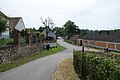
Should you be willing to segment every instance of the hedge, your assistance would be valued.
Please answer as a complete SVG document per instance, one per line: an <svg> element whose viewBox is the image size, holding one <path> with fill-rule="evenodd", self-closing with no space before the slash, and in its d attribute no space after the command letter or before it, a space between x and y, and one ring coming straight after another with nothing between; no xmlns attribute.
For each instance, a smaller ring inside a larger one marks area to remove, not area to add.
<svg viewBox="0 0 120 80"><path fill-rule="evenodd" d="M73 51L74 67L76 72L80 78L82 80L120 80L120 64L115 61L117 60L110 58L109 58L96 54L96 52L92 52L88 51L90 52Z"/></svg>

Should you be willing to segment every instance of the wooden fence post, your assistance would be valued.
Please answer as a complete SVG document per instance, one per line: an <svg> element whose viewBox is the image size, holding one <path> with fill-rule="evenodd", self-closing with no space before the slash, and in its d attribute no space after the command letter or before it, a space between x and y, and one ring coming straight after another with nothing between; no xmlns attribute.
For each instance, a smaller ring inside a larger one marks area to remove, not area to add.
<svg viewBox="0 0 120 80"><path fill-rule="evenodd" d="M20 32L18 32L18 38L17 41L18 39L17 43L18 42L17 46L20 47Z"/></svg>
<svg viewBox="0 0 120 80"><path fill-rule="evenodd" d="M27 32L26 35L26 42L29 46L30 44L30 33Z"/></svg>
<svg viewBox="0 0 120 80"><path fill-rule="evenodd" d="M82 48L82 53L83 51L82 56L82 69L81 67L82 71L81 74L82 72L81 76L81 80L87 80L86 75L87 75L86 72L87 74L86 65L86 55L84 49L84 45Z"/></svg>

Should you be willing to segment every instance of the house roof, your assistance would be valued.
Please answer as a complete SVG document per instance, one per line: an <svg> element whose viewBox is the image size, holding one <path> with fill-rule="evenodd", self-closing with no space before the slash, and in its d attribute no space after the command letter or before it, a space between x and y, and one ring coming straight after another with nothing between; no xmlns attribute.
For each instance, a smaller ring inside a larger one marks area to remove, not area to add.
<svg viewBox="0 0 120 80"><path fill-rule="evenodd" d="M41 32L44 33L46 36L46 28ZM51 32L55 34L49 27L48 30L49 28L49 32Z"/></svg>
<svg viewBox="0 0 120 80"><path fill-rule="evenodd" d="M79 39L80 35L74 35L69 39L71 40L75 40Z"/></svg>
<svg viewBox="0 0 120 80"><path fill-rule="evenodd" d="M8 18L1 10L0 12L0 16L2 16Z"/></svg>
<svg viewBox="0 0 120 80"><path fill-rule="evenodd" d="M22 17L10 17L9 20L9 25L12 30L15 29L16 26L19 21Z"/></svg>
<svg viewBox="0 0 120 80"><path fill-rule="evenodd" d="M48 36L50 37L54 37L55 40L56 38L56 34L53 32L52 31L50 28L49 31ZM46 29L44 29L42 33L45 35L46 35Z"/></svg>

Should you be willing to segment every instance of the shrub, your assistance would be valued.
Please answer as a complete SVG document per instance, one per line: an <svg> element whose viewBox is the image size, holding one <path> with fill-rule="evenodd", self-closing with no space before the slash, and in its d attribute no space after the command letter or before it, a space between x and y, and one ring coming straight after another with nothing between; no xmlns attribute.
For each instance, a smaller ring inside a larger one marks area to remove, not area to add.
<svg viewBox="0 0 120 80"><path fill-rule="evenodd" d="M92 54L95 52L85 52L85 55L83 52L79 51L74 51L73 54L74 52L73 58L74 56L74 67L80 78L84 77L83 76L83 72L81 72L83 68L85 72L84 73L86 76L88 80L120 80L120 64L117 63L115 59L113 59L102 56L96 54ZM91 54L88 53L93 53Z"/></svg>
<svg viewBox="0 0 120 80"><path fill-rule="evenodd" d="M21 36L20 41L20 45L22 45L26 44L26 41L23 36L22 38Z"/></svg>

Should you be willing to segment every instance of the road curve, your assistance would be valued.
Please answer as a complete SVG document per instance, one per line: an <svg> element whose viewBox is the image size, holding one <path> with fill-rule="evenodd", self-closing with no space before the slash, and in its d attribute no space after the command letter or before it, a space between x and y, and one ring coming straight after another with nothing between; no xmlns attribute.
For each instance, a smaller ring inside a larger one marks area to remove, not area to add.
<svg viewBox="0 0 120 80"><path fill-rule="evenodd" d="M38 59L25 64L20 66L4 72L0 73L0 80L50 80L50 79L52 75L55 71L59 63L63 61L63 60L67 58L71 58L72 56L73 49L80 49L82 48L78 46L74 46L65 42L62 40L58 40L58 43L63 46L67 48L66 50L53 55L48 56L41 58Z"/></svg>

